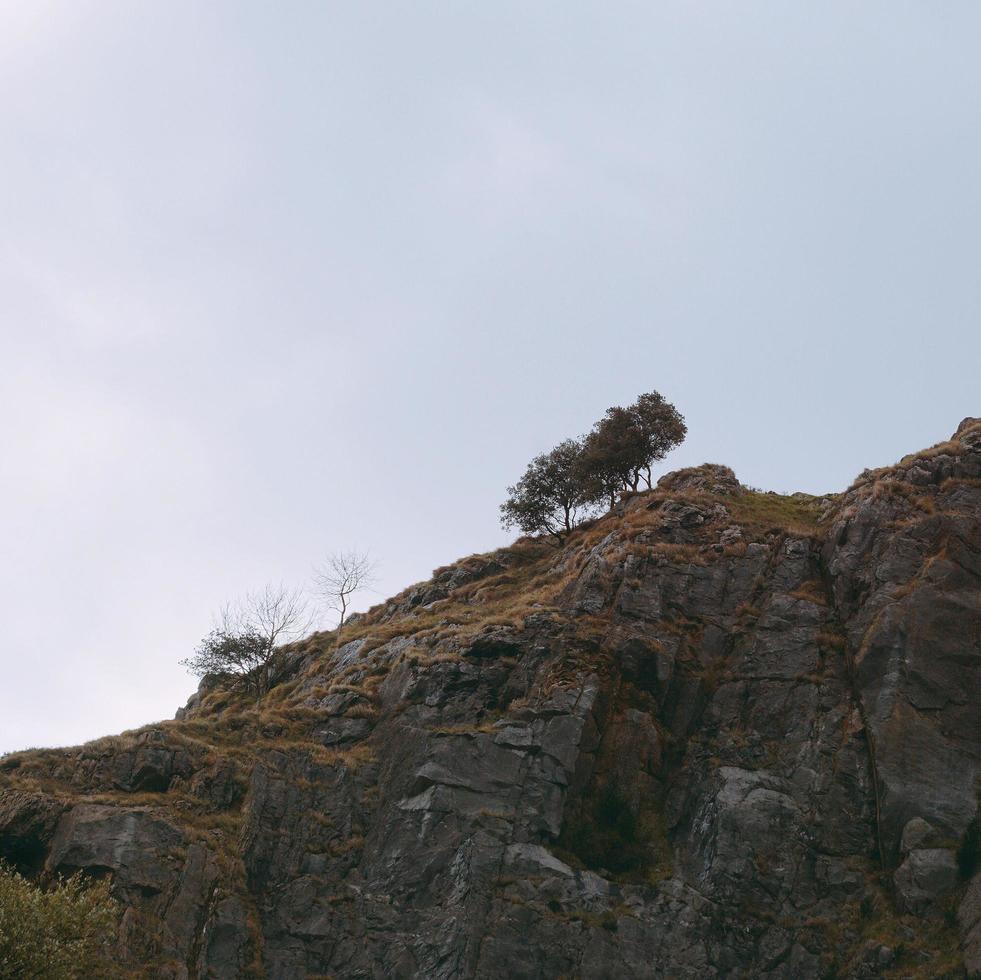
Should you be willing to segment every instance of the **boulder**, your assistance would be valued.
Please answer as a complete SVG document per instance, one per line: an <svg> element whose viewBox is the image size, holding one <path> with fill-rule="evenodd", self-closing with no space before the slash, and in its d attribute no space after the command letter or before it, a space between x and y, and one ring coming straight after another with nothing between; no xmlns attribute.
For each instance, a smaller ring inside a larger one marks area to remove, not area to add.
<svg viewBox="0 0 981 980"><path fill-rule="evenodd" d="M954 854L948 849L938 848L912 849L893 876L897 894L903 908L912 913L921 913L935 905L938 900L948 894L956 887L958 880L958 869Z"/></svg>

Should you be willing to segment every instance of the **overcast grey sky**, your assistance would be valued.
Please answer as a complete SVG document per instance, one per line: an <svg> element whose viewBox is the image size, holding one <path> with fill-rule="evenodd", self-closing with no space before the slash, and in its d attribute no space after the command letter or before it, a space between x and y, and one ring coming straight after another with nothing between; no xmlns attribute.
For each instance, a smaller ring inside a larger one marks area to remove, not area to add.
<svg viewBox="0 0 981 980"><path fill-rule="evenodd" d="M72 743L171 715L196 686L177 663L208 629L219 603L267 580L302 583L325 550L367 547L381 563L380 593L389 595L455 558L504 544L496 507L531 455L584 430L609 406L657 388L688 416L690 435L665 468L710 461L730 463L745 483L781 490L840 490L860 471L946 437L965 414L981 414L981 58L981 4L965 3L563 3L59 2L0 1L0 436L1 749Z"/></svg>

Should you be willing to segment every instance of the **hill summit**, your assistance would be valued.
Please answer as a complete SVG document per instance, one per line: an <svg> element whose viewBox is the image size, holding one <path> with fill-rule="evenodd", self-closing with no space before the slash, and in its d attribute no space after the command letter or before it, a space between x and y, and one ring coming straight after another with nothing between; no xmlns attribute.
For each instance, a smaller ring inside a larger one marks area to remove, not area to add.
<svg viewBox="0 0 981 980"><path fill-rule="evenodd" d="M627 494L610 513L573 530L560 545L534 538L456 563L352 621L339 648L329 632L290 646L270 691L257 701L207 680L175 719L75 748L16 753L0 759L0 854L29 877L51 872L108 877L123 910L115 956L124 975L152 977L538 978L543 977L956 977L981 973L981 833L978 828L981 710L981 419L965 419L949 441L862 476L842 494L783 496L744 488L727 466L707 465L667 474L653 490Z"/></svg>

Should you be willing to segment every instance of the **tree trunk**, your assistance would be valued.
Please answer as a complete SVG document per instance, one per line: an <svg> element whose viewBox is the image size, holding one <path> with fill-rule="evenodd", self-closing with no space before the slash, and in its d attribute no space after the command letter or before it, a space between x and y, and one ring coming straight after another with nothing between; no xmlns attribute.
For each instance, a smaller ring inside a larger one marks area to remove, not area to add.
<svg viewBox="0 0 981 980"><path fill-rule="evenodd" d="M341 636L346 615L346 605L347 605L345 597L341 594L340 598L341 606L341 613L339 622L337 627L335 639L335 645L334 649L337 650L340 645Z"/></svg>

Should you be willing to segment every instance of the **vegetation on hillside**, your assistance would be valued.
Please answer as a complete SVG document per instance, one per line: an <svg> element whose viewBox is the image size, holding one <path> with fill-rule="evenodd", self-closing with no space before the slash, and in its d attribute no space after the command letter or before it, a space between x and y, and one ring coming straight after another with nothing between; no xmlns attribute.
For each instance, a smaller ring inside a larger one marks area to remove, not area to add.
<svg viewBox="0 0 981 980"><path fill-rule="evenodd" d="M547 533L562 541L575 526L595 514L603 503L613 507L623 491L636 491L643 480L652 488L652 466L683 441L687 431L683 416L656 391L641 395L630 407L612 406L587 435L574 439L566 439L553 449L534 458L521 478L508 489L508 499L501 507L501 520L505 528L517 527L526 534Z"/></svg>
<svg viewBox="0 0 981 980"><path fill-rule="evenodd" d="M66 879L59 879L46 891L0 862L0 979L27 980L32 977L50 980L114 976L114 971L106 953L106 945L114 938L117 913L116 903L109 896L109 881L88 882L80 872Z"/></svg>
<svg viewBox="0 0 981 980"><path fill-rule="evenodd" d="M238 604L225 606L219 617L219 624L199 645L192 656L180 662L199 677L212 676L236 684L258 698L269 690L280 644L303 635L309 629L310 621L301 593L280 587L267 586L263 591L249 594Z"/></svg>

